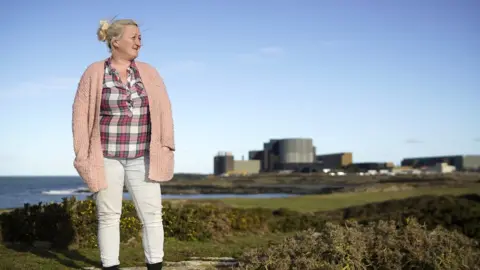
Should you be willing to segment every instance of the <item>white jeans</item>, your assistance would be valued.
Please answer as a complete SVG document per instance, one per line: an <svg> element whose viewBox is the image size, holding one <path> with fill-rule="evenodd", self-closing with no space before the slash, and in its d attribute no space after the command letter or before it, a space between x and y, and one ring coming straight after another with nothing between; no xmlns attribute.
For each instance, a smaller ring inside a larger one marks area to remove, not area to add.
<svg viewBox="0 0 480 270"><path fill-rule="evenodd" d="M103 267L119 265L120 232L120 219L122 207L123 190L125 184L131 196L139 218L143 226L143 245L146 262L151 264L155 263L162 262L164 254L164 230L162 220L162 207L160 183L152 181L148 179L148 167L149 161L148 156L134 159L120 159L104 158L105 173L106 180L108 184L108 188L97 192L94 196L97 207L98 229L98 242L100 251L100 255Z"/></svg>

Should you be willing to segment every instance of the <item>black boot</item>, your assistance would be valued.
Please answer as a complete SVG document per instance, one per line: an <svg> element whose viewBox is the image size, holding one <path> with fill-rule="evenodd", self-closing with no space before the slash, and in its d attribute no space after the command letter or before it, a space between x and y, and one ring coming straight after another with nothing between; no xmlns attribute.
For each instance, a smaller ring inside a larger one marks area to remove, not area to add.
<svg viewBox="0 0 480 270"><path fill-rule="evenodd" d="M162 270L162 267L163 263L161 262L158 263L150 264L147 263L147 270Z"/></svg>
<svg viewBox="0 0 480 270"><path fill-rule="evenodd" d="M102 267L103 270L119 270L119 265L115 265L115 266L106 267Z"/></svg>

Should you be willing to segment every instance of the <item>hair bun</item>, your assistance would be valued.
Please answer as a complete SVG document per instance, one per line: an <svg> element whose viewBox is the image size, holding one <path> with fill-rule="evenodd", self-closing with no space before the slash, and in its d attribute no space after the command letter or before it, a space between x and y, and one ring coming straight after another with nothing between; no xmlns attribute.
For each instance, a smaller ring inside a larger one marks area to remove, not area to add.
<svg viewBox="0 0 480 270"><path fill-rule="evenodd" d="M97 32L97 36L99 40L100 41L104 42L106 40L107 36L107 31L110 25L108 21L104 20L101 20L100 22L100 26Z"/></svg>

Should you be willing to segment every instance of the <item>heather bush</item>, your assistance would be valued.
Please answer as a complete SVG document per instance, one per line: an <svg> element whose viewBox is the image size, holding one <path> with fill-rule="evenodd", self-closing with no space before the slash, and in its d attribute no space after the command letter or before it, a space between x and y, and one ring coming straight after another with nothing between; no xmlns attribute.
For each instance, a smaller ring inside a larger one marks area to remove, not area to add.
<svg viewBox="0 0 480 270"><path fill-rule="evenodd" d="M270 219L269 224L269 228L271 232L292 232L300 230L305 230L311 228L318 229L322 228L325 224L325 220L322 216L311 213L302 213L283 208L273 211L274 218Z"/></svg>
<svg viewBox="0 0 480 270"><path fill-rule="evenodd" d="M266 223L271 216L271 211L266 209L243 209L227 207L222 207L212 204L204 204L200 205L192 203L183 204L173 207L167 202L164 206L163 215L166 236L174 237L181 240L203 240L225 236L235 231L249 231L268 230Z"/></svg>
<svg viewBox="0 0 480 270"><path fill-rule="evenodd" d="M426 225L428 229L434 229L438 224L450 230L456 230L472 238L480 240L480 196L476 194L456 196L421 196L398 200L394 200L351 207L327 213L323 212L317 212L316 214L330 221L340 221L352 219L356 220L362 224L368 224L369 222L383 220L394 220L403 226L407 217L415 217L421 223Z"/></svg>
<svg viewBox="0 0 480 270"><path fill-rule="evenodd" d="M238 268L247 270L260 269L264 270L273 269L277 270L298 269L306 270L321 269L383 269L387 270L414 269L443 269L447 270L479 269L480 263L480 250L477 242L455 231L449 231L441 227L429 230L414 219L408 219L405 226L398 226L397 222L387 221L373 222L367 225L362 225L355 221L348 221L343 225L327 223L324 228L316 232L312 229L296 233L294 236L288 237L282 242L265 249L253 249L246 252L239 258L240 264Z"/></svg>

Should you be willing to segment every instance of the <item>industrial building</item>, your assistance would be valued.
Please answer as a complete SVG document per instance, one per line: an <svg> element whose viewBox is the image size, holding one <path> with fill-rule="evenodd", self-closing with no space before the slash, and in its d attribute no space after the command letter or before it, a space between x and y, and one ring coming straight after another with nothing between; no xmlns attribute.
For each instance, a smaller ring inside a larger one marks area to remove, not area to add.
<svg viewBox="0 0 480 270"><path fill-rule="evenodd" d="M249 160L259 160L261 165L261 172L268 172L282 170L307 171L315 170L315 152L316 150L313 144L313 140L309 138L287 138L283 139L272 139L264 144L263 150L255 150L249 152Z"/></svg>
<svg viewBox="0 0 480 270"><path fill-rule="evenodd" d="M248 156L248 160L240 160L236 161L231 153L227 152L220 152L214 159L214 172L216 175L229 174L252 174L262 172L286 171L305 172L317 172L326 171L326 169L335 170L343 170L347 172L393 171L394 171L394 164L389 162L367 162L353 163L353 154L350 152L346 152L316 155L316 149L311 138L285 138L281 139L271 139L263 144L263 149L249 151ZM453 155L447 156L406 158L401 161L401 166L410 170L414 170L430 168L435 171L444 172L453 170L460 171L480 171L480 155Z"/></svg>
<svg viewBox="0 0 480 270"><path fill-rule="evenodd" d="M286 171L291 171L308 173L311 172L321 172L327 169L354 172L366 172L374 170L378 171L383 170L390 170L394 167L393 163L377 162L373 162L353 163L353 154L350 152L344 152L316 155L316 149L311 138L284 138L282 139L271 139L263 144L263 149L249 151L248 156L249 161L241 160L236 162L231 154L221 153L215 157L215 166L214 171L216 175L227 174L249 174L263 172Z"/></svg>
<svg viewBox="0 0 480 270"><path fill-rule="evenodd" d="M391 162L361 162L357 163L352 163L345 167L346 171L351 172L359 172L378 171L387 170L389 171L393 169L395 165Z"/></svg>
<svg viewBox="0 0 480 270"><path fill-rule="evenodd" d="M229 152L219 152L214 158L214 175L233 174L243 174L241 175L260 173L260 160L234 160L234 156Z"/></svg>
<svg viewBox="0 0 480 270"><path fill-rule="evenodd" d="M263 159L264 151L262 150L260 151L249 151L249 160L261 160Z"/></svg>
<svg viewBox="0 0 480 270"><path fill-rule="evenodd" d="M480 171L480 155L452 155L450 156L442 156L426 157L406 158L401 161L401 166L409 166L415 168L433 167L440 163L445 163L449 165L454 166L457 171Z"/></svg>
<svg viewBox="0 0 480 270"><path fill-rule="evenodd" d="M234 167L233 171L227 173L235 174L239 174L243 175L248 174L255 174L260 172L260 167L261 165L259 160L234 160Z"/></svg>
<svg viewBox="0 0 480 270"><path fill-rule="evenodd" d="M280 171L284 170L300 172L319 172L325 169L343 169L352 165L353 161L353 154L350 152L346 152L320 155L316 156L316 148L313 143L313 140L309 138L286 138L282 139L272 139L264 144L263 150L253 150L249 152L249 160L259 160L261 165L259 171L264 172Z"/></svg>
<svg viewBox="0 0 480 270"><path fill-rule="evenodd" d="M353 162L353 154L350 152L341 152L343 153L338 153L326 154L318 155L316 156L316 160L317 162L322 164L324 168L333 169L339 169L344 168L352 164Z"/></svg>
<svg viewBox="0 0 480 270"><path fill-rule="evenodd" d="M220 175L234 170L234 159L233 155L229 152L219 152L214 158L214 174L216 175Z"/></svg>

